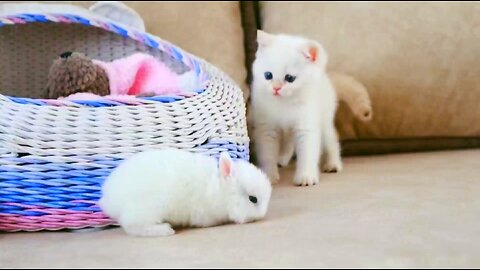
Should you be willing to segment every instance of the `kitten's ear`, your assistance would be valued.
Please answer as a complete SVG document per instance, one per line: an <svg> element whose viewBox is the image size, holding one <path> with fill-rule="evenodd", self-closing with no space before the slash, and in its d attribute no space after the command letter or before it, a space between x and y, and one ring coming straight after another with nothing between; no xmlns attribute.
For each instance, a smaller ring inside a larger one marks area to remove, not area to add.
<svg viewBox="0 0 480 270"><path fill-rule="evenodd" d="M267 33L261 30L257 30L257 42L259 47L263 47L267 46L272 43L273 39L274 39L274 35Z"/></svg>
<svg viewBox="0 0 480 270"><path fill-rule="evenodd" d="M223 179L227 179L231 178L232 174L233 166L233 162L230 156L227 152L222 152L220 155L219 164L219 168L220 174Z"/></svg>
<svg viewBox="0 0 480 270"><path fill-rule="evenodd" d="M308 61L315 63L323 67L325 67L328 61L328 57L326 52L322 45L317 42L313 41L309 41L302 49L302 52Z"/></svg>

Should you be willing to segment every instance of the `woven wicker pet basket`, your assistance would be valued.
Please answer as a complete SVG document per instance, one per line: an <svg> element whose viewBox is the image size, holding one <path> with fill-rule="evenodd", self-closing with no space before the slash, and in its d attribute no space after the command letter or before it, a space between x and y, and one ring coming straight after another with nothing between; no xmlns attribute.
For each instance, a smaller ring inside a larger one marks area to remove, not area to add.
<svg viewBox="0 0 480 270"><path fill-rule="evenodd" d="M74 9L67 13L59 13L49 9L49 13L39 12L0 14L0 112L0 231L27 231L73 229L108 226L116 224L103 214L96 204L100 196L101 185L105 178L124 158L144 150L172 147L217 156L223 151L228 151L233 158L248 160L249 154L244 102L241 90L229 77L212 65L159 38L113 22L82 9ZM54 59L63 51L79 51L92 58L108 61L122 57L138 51L150 53L166 63L178 73L194 69L204 85L192 96L165 96L125 99L100 99L96 101L70 101L41 99L46 95L45 86L49 67Z"/></svg>

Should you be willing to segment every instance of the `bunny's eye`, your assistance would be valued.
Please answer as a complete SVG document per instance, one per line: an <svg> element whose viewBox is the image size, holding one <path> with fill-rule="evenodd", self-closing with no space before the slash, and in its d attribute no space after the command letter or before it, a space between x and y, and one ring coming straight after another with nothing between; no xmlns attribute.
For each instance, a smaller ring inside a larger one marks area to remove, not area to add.
<svg viewBox="0 0 480 270"><path fill-rule="evenodd" d="M249 200L253 203L256 204L257 202L257 197L253 196L249 196Z"/></svg>

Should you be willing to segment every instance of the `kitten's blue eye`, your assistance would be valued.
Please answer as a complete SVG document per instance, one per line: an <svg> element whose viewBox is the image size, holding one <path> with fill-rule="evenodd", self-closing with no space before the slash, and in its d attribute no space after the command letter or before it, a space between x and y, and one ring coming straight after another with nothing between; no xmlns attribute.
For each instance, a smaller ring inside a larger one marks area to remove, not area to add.
<svg viewBox="0 0 480 270"><path fill-rule="evenodd" d="M296 77L289 74L288 73L285 77L285 81L290 82L288 83L293 83L291 82L295 81Z"/></svg>
<svg viewBox="0 0 480 270"><path fill-rule="evenodd" d="M271 80L273 78L273 74L270 72L265 72L264 75L266 80Z"/></svg>

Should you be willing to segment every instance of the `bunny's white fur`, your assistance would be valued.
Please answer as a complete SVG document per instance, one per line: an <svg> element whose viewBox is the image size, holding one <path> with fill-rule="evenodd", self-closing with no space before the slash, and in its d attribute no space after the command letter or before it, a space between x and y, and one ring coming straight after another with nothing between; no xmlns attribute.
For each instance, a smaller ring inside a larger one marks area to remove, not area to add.
<svg viewBox="0 0 480 270"><path fill-rule="evenodd" d="M327 54L321 44L301 37L283 34L273 35L259 30L257 34L258 48L253 66L253 74L251 108L251 120L253 124L254 141L258 161L261 169L265 171L274 184L279 180L277 164L285 165L289 162L296 150L297 166L293 181L297 185L313 185L319 182L319 166L322 148L327 156L323 165L324 171L340 171L342 167L339 142L334 124L334 118L337 106L337 99L335 91L326 72ZM296 77L293 82L287 82L286 74ZM271 73L272 78L267 79L265 72Z"/></svg>
<svg viewBox="0 0 480 270"><path fill-rule="evenodd" d="M215 158L201 154L195 154L183 150L168 149L149 151L134 155L119 165L106 180L102 188L102 197L99 203L102 210L110 217L117 221L127 234L137 236L166 236L174 234L172 227L205 227L223 224L228 222L243 223L261 219L266 215L271 193L271 185L265 174L253 165L243 160L233 161L227 153L222 153L218 162ZM250 196L256 197L257 203L251 202Z"/></svg>

